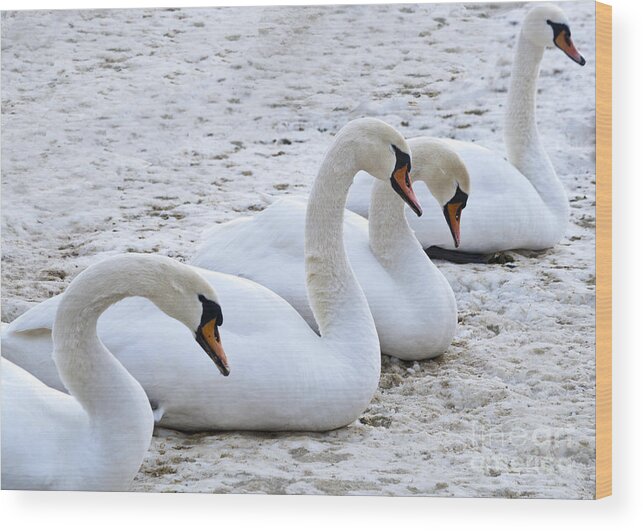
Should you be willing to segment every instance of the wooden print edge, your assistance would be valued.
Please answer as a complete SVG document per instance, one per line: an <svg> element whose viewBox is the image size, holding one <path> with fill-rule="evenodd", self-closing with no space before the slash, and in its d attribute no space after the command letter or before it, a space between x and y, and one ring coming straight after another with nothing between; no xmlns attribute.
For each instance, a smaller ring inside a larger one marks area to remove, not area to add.
<svg viewBox="0 0 643 531"><path fill-rule="evenodd" d="M612 199L612 6L596 2L596 450L595 499L612 495L612 243L611 239L612 229L611 209Z"/></svg>

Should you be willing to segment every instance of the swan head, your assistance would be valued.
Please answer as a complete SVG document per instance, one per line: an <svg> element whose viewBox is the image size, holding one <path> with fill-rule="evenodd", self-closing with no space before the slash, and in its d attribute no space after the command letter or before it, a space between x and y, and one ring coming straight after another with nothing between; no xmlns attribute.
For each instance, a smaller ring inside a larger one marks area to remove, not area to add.
<svg viewBox="0 0 643 531"><path fill-rule="evenodd" d="M222 345L219 328L223 323L223 313L216 293L209 283L198 273L194 269L170 259L163 258L157 264L157 268L148 268L148 274L154 275L154 279L158 281L158 289L149 298L165 313L182 323L191 330L196 341L216 365L222 375L228 376L230 372L226 355Z"/></svg>
<svg viewBox="0 0 643 531"><path fill-rule="evenodd" d="M466 206L470 191L470 177L465 163L457 153L441 141L425 138L418 138L410 142L416 164L412 176L414 182L423 181L440 206L452 236L456 249L460 244L460 223L462 212Z"/></svg>
<svg viewBox="0 0 643 531"><path fill-rule="evenodd" d="M522 27L522 32L525 37L535 45L545 47L550 47L554 46L560 49L571 59L582 66L585 65L586 61L576 48L571 38L571 32L569 23L562 9L552 4L546 4L534 8L527 14Z"/></svg>
<svg viewBox="0 0 643 531"><path fill-rule="evenodd" d="M336 145L346 148L343 152L353 157L356 173L360 170L365 171L377 179L389 182L394 190L409 206L417 216L422 216L422 209L413 189L410 177L411 167L411 151L404 137L394 128L381 120L370 118L362 118L350 122L339 131L336 137Z"/></svg>

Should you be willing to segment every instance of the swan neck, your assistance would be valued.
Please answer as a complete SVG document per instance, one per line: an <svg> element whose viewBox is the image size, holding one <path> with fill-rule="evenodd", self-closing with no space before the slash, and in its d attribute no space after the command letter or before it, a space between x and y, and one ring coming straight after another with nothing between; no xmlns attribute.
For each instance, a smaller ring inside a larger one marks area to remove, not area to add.
<svg viewBox="0 0 643 531"><path fill-rule="evenodd" d="M149 276L139 276L130 267L125 275L123 270L98 264L80 274L66 290L58 309L53 326L54 357L62 382L89 415L91 420L98 420L97 425L104 426L106 419L120 418L122 424L127 424L128 418L134 427L138 424L141 408L149 407L142 388L103 344L97 336L97 322L100 316L109 306L126 297L135 295L150 296L154 291L153 279Z"/></svg>
<svg viewBox="0 0 643 531"><path fill-rule="evenodd" d="M399 259L400 255L415 246L416 240L407 220L403 202L387 182L376 180L372 188L371 198L368 221L369 227L369 242L371 249L381 262L389 265Z"/></svg>
<svg viewBox="0 0 643 531"><path fill-rule="evenodd" d="M518 42L513 64L506 114L506 120L505 137L510 161L520 169L518 165L521 161L520 153L537 145L541 145L535 117L537 84L544 48L534 45L521 33Z"/></svg>
<svg viewBox="0 0 643 531"><path fill-rule="evenodd" d="M356 342L355 352L370 352L369 346L363 343L370 337L377 339L375 327L366 299L349 263L344 246L343 235L344 212L349 188L359 168L351 149L342 149L341 144L332 147L326 156L312 189L307 207L305 241L306 273L309 301L323 340L340 340L343 344Z"/></svg>
<svg viewBox="0 0 643 531"><path fill-rule="evenodd" d="M532 184L553 215L567 220L568 204L566 193L543 146L536 120L536 106L537 84L545 47L534 45L521 31L514 59L505 119L505 141L508 159Z"/></svg>

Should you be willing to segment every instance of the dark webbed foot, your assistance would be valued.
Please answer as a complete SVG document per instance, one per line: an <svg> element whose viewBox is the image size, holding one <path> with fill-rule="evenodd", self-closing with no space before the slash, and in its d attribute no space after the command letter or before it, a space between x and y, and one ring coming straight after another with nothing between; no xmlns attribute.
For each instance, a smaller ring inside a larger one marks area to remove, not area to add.
<svg viewBox="0 0 643 531"><path fill-rule="evenodd" d="M470 253L454 250L448 250L437 247L430 247L424 250L430 258L447 261L460 264L474 263L485 264L505 264L510 262L514 262L514 257L510 254L504 251L487 254Z"/></svg>

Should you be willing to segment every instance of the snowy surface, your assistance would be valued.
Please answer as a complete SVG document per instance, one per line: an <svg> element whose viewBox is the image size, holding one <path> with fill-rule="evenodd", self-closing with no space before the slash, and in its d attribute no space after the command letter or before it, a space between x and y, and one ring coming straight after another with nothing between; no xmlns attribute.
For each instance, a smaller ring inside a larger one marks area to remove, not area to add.
<svg viewBox="0 0 643 531"><path fill-rule="evenodd" d="M334 133L351 118L377 115L409 136L428 134L474 141L503 152L502 113L519 24L528 8L523 4L469 5L420 5L40 12L9 12L2 15L2 321L10 321L34 303L61 292L76 273L104 256L123 251L155 252L184 260L190 257L204 228L265 208L260 192L276 195L306 193ZM384 358L381 387L360 422L329 434L158 433L133 490L176 491L534 497L592 497L594 488L594 264L595 194L594 3L561 3L570 19L574 40L589 63L582 69L557 50L546 51L539 88L538 117L546 148L569 193L573 213L564 241L554 249L540 254L511 253L515 261L509 265L467 266L438 263L454 287L460 310L460 325L452 347L438 360L414 364Z"/></svg>

